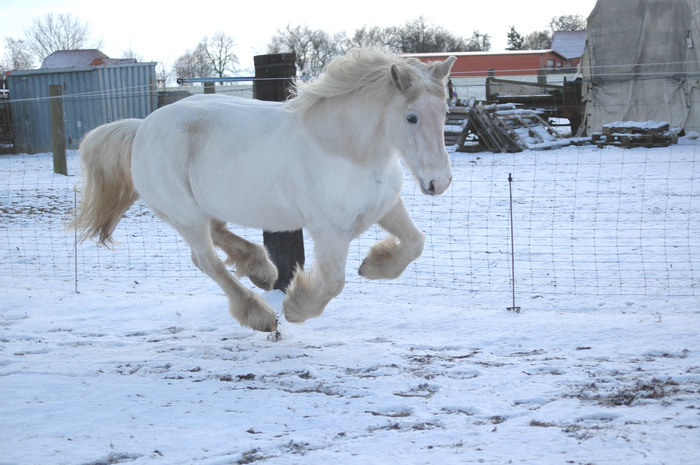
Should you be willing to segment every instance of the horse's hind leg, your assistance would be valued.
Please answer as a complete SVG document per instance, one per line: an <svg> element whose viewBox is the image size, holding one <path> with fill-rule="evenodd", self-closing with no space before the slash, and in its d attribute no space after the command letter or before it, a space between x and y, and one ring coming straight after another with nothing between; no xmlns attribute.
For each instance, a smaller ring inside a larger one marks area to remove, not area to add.
<svg viewBox="0 0 700 465"><path fill-rule="evenodd" d="M358 270L359 274L368 279L394 279L400 276L409 263L420 256L424 247L425 234L417 228L410 216L401 198L399 198L393 208L383 217L378 221L379 225L392 235L374 245Z"/></svg>
<svg viewBox="0 0 700 465"><path fill-rule="evenodd" d="M172 224L187 242L191 249L193 263L214 280L224 291L229 299L230 312L242 325L247 326L255 330L269 332L277 329L277 319L274 310L258 295L244 286L233 277L215 251L213 245L209 217L193 224Z"/></svg>
<svg viewBox="0 0 700 465"><path fill-rule="evenodd" d="M271 290L278 277L277 269L270 259L264 247L237 236L227 229L225 221L211 220L211 234L214 244L225 252L228 256L227 263L235 266L237 276L247 276L257 287L267 290Z"/></svg>

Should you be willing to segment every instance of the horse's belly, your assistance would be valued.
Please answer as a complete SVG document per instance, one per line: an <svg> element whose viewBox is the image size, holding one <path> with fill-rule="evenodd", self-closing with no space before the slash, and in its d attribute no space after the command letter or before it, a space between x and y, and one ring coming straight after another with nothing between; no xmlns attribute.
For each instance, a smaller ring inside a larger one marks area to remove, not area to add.
<svg viewBox="0 0 700 465"><path fill-rule="evenodd" d="M227 208L215 207L211 208L207 208L211 215L222 220L243 226L262 229L269 232L290 231L301 229L304 225L303 219L289 210L275 207L273 203L264 203L241 197L238 204L231 203Z"/></svg>
<svg viewBox="0 0 700 465"><path fill-rule="evenodd" d="M198 204L213 217L244 226L258 228L270 231L287 231L299 229L304 226L304 217L297 194L284 187L285 183L280 181L274 169L266 170L255 169L242 163L237 165L237 169L228 172L224 169L197 176L197 182L192 183L193 193Z"/></svg>

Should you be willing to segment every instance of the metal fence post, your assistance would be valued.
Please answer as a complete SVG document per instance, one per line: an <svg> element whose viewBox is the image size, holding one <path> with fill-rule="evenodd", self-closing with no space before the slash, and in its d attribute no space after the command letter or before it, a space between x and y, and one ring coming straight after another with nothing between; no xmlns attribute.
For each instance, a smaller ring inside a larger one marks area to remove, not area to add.
<svg viewBox="0 0 700 465"><path fill-rule="evenodd" d="M253 88L253 95L255 99L269 101L286 101L290 95L290 88L296 75L295 54L291 53L278 54L260 55L254 57L255 77ZM302 230L272 233L264 230L263 235L264 243L270 255L278 270L278 279L274 286L275 289L286 290L290 283L298 266L303 267L305 260L304 251L303 234Z"/></svg>

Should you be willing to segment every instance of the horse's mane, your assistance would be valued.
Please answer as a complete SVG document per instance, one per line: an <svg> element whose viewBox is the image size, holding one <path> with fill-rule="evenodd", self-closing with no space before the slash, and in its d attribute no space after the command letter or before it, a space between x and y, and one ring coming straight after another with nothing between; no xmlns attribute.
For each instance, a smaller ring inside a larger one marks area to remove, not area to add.
<svg viewBox="0 0 700 465"><path fill-rule="evenodd" d="M306 82L296 82L293 91L294 98L288 102L288 109L295 111L305 112L321 100L353 94L374 95L390 98L392 94L386 95L392 81L391 72L392 66L396 66L398 71L408 76L410 85L403 91L409 101L417 98L421 93L429 92L442 97L446 96L444 81L437 77L432 69L440 63L425 63L413 58L404 58L373 48L354 48L329 63L319 77L314 80ZM392 86L397 92L399 88Z"/></svg>

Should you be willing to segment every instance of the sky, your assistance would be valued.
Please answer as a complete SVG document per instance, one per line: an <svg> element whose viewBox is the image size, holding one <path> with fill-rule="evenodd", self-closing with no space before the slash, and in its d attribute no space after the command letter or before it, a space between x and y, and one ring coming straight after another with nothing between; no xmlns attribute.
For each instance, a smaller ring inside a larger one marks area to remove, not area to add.
<svg viewBox="0 0 700 465"><path fill-rule="evenodd" d="M92 37L102 41L101 50L109 56L119 58L125 50L133 50L146 61L158 61L170 67L179 56L192 49L206 36L219 31L225 32L235 40L241 71L252 70L253 56L266 53L266 47L272 37L287 26L304 25L331 33L345 32L349 34L363 26L400 26L422 15L433 26L441 26L457 36L468 38L476 30L491 37L492 51L505 50L507 33L512 25L521 34L548 29L551 17L572 14L588 17L597 0L554 0L534 1L508 0L436 2L383 2L375 0L358 0L351 2L336 2L312 0L285 1L271 0L255 2L226 1L184 2L137 0L123 0L112 2L89 0L3 0L0 4L0 31L2 42L0 54L5 54L5 38L21 39L35 17L51 13L68 13L87 23Z"/></svg>

